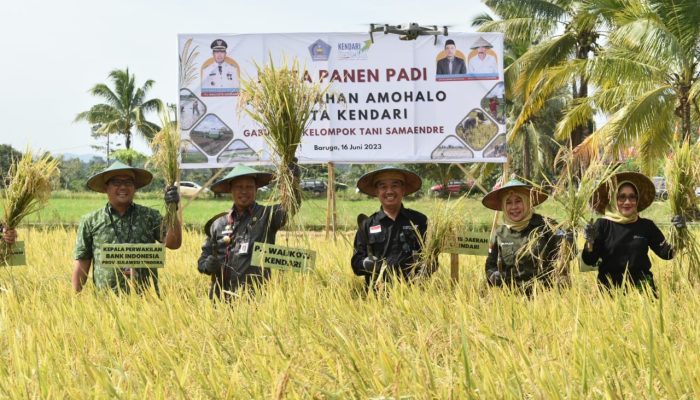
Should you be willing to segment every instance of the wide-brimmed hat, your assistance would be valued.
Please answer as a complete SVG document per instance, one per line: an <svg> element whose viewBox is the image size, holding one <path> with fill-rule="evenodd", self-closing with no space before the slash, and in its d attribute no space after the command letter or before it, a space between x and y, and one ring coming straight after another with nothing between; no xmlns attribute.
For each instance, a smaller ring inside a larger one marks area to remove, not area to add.
<svg viewBox="0 0 700 400"><path fill-rule="evenodd" d="M88 179L86 184L89 189L97 192L106 193L107 182L112 178L119 175L124 175L131 176L134 180L135 188L138 189L148 185L154 176L148 171L144 169L129 166L119 161L116 161L102 171L94 175Z"/></svg>
<svg viewBox="0 0 700 400"><path fill-rule="evenodd" d="M481 47L493 48L493 45L482 37L480 37L471 45L470 49L475 49Z"/></svg>
<svg viewBox="0 0 700 400"><path fill-rule="evenodd" d="M419 190L422 185L422 180L417 174L405 169L394 167L385 167L367 173L360 178L357 183L357 188L362 192L371 196L377 196L377 190L376 185L378 181L385 179L394 179L402 181L404 183L405 195L411 194Z"/></svg>
<svg viewBox="0 0 700 400"><path fill-rule="evenodd" d="M212 185L211 190L216 193L230 193L230 185L233 180L242 177L250 177L254 179L258 188L265 186L273 179L273 174L265 172L261 172L244 165L239 165L233 169L223 178Z"/></svg>
<svg viewBox="0 0 700 400"><path fill-rule="evenodd" d="M548 196L546 193L536 190L530 185L522 182L516 179L512 179L501 187L492 191L484 196L481 203L487 208L498 211L503 211L502 208L503 201L502 196L511 190L522 191L529 193L531 207L537 206L546 200Z"/></svg>
<svg viewBox="0 0 700 400"><path fill-rule="evenodd" d="M630 182L636 187L638 199L637 202L637 212L640 212L650 206L654 200L656 192L655 186L649 178L643 174L635 172L622 172L614 174L608 181L602 183L594 193L591 203L594 210L599 213L603 214L610 201L610 193L616 193L619 184L626 181Z"/></svg>

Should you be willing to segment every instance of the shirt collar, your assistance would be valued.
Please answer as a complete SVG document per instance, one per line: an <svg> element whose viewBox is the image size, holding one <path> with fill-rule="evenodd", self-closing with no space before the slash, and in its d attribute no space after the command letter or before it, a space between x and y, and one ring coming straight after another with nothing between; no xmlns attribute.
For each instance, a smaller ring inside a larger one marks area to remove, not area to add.
<svg viewBox="0 0 700 400"><path fill-rule="evenodd" d="M390 219L381 206L380 205L379 213L378 211L377 216L378 220L380 220L384 218L388 218ZM405 208L402 203L399 211L397 215L397 218L399 215L406 216Z"/></svg>
<svg viewBox="0 0 700 400"><path fill-rule="evenodd" d="M119 214L116 209L112 207L111 203L108 202L106 205L105 210L109 215L114 215L120 218ZM135 210L135 205L132 201L131 203L124 214L124 216L128 215L133 212L134 208Z"/></svg>

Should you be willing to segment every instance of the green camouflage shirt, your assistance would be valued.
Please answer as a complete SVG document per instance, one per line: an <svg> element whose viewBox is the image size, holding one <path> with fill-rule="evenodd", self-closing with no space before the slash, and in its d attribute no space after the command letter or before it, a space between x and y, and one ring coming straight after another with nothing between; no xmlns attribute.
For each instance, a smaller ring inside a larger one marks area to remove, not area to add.
<svg viewBox="0 0 700 400"><path fill-rule="evenodd" d="M74 260L92 260L93 266L93 281L97 289L109 288L115 291L129 291L129 278L126 277L121 269L103 267L97 263L93 255L99 245L107 243L148 243L161 242L160 230L162 218L157 210L131 203L132 204L124 215L120 216L108 203L105 207L94 211L82 217L78 228L76 245L74 251ZM139 268L133 270L131 280L138 292L148 287L152 278L156 292L158 292L158 276L157 269L149 269Z"/></svg>

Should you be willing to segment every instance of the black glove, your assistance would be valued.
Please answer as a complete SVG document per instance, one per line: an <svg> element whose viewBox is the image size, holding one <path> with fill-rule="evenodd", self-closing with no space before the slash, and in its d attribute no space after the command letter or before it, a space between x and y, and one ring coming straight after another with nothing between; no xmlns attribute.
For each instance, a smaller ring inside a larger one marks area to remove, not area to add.
<svg viewBox="0 0 700 400"><path fill-rule="evenodd" d="M498 271L494 271L489 275L488 279L489 283L493 286L501 286L503 283L503 278L502 274Z"/></svg>
<svg viewBox="0 0 700 400"><path fill-rule="evenodd" d="M288 169L293 178L298 179L300 178L301 174L301 170L298 164L297 165L298 158L294 157L292 162L290 162L287 166Z"/></svg>
<svg viewBox="0 0 700 400"><path fill-rule="evenodd" d="M598 231L597 226L592 223L588 223L590 224L586 224L583 230L583 234L585 239L588 243L593 243L596 239L598 236Z"/></svg>
<svg viewBox="0 0 700 400"><path fill-rule="evenodd" d="M204 267L204 271L203 272L210 274L215 274L220 272L221 268L221 264L219 260L215 256L211 255L209 255L206 259L203 266Z"/></svg>
<svg viewBox="0 0 700 400"><path fill-rule="evenodd" d="M565 240L570 244L574 243L575 239L574 232L569 230L566 231L562 229L557 229L555 235Z"/></svg>
<svg viewBox="0 0 700 400"><path fill-rule="evenodd" d="M376 256L369 256L364 258L362 262L362 266L365 271L369 273L376 273L380 270L381 263L377 258Z"/></svg>
<svg viewBox="0 0 700 400"><path fill-rule="evenodd" d="M677 229L683 229L687 227L685 217L681 215L674 215L671 220L671 224Z"/></svg>
<svg viewBox="0 0 700 400"><path fill-rule="evenodd" d="M180 197L177 186L170 186L165 189L164 198L164 200L166 204L171 204L173 203L178 204L180 201Z"/></svg>

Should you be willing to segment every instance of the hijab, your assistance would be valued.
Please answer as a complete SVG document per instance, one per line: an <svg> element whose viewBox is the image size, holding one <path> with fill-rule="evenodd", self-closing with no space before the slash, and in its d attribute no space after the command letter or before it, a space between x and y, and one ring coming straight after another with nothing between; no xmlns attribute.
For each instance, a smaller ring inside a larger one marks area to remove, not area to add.
<svg viewBox="0 0 700 400"><path fill-rule="evenodd" d="M503 215L504 224L510 229L519 232L523 230L528 226L533 214L533 209L532 209L529 195L529 191L526 193L522 193L521 191L509 190L501 197L501 207ZM519 221L513 221L508 215L506 211L506 205L507 199L513 195L518 197L522 200L524 209L524 217Z"/></svg>
<svg viewBox="0 0 700 400"><path fill-rule="evenodd" d="M615 192L615 197L610 196L611 200L609 201L605 211L604 218L613 222L621 224L629 224L637 221L639 216L636 210L631 216L627 217L621 214L617 206L617 195L623 185L631 185L634 189L636 195L639 199L639 192L636 186L630 181L624 181L619 183Z"/></svg>

